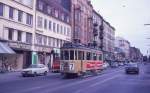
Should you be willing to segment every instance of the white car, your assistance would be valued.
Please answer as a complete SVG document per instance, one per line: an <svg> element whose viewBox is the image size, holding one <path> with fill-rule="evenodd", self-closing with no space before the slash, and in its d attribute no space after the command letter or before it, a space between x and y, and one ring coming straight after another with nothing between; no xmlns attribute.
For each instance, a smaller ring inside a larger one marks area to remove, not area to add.
<svg viewBox="0 0 150 93"><path fill-rule="evenodd" d="M42 64L33 64L29 66L30 67L22 70L22 75L23 77L31 75L34 76L41 75L45 75L46 76L49 71L48 67Z"/></svg>
<svg viewBox="0 0 150 93"><path fill-rule="evenodd" d="M106 62L104 63L103 64L103 69L105 69L110 65Z"/></svg>

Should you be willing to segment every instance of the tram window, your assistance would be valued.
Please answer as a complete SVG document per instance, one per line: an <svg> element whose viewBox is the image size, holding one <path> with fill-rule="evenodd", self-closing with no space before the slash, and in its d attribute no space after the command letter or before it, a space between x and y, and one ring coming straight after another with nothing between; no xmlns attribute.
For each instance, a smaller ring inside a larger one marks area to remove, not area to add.
<svg viewBox="0 0 150 93"><path fill-rule="evenodd" d="M70 52L70 60L74 60L74 51L72 49Z"/></svg>
<svg viewBox="0 0 150 93"><path fill-rule="evenodd" d="M77 60L77 51L75 51L75 60Z"/></svg>
<svg viewBox="0 0 150 93"><path fill-rule="evenodd" d="M94 52L93 55L93 60L97 60L97 56Z"/></svg>
<svg viewBox="0 0 150 93"><path fill-rule="evenodd" d="M85 60L85 52L83 52L83 54L82 59Z"/></svg>
<svg viewBox="0 0 150 93"><path fill-rule="evenodd" d="M78 53L78 60L82 60L82 52L80 50Z"/></svg>
<svg viewBox="0 0 150 93"><path fill-rule="evenodd" d="M102 54L99 55L99 60L102 60Z"/></svg>
<svg viewBox="0 0 150 93"><path fill-rule="evenodd" d="M86 57L87 60L90 60L91 59L91 55L90 52L87 52Z"/></svg>
<svg viewBox="0 0 150 93"><path fill-rule="evenodd" d="M68 51L64 51L64 56L65 60L69 60L69 52Z"/></svg>

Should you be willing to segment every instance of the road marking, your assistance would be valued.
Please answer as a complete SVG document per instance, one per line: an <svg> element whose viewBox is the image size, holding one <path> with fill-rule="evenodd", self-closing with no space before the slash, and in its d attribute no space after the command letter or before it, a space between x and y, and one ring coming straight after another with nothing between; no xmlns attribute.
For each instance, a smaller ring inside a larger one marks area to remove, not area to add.
<svg viewBox="0 0 150 93"><path fill-rule="evenodd" d="M104 80L93 84L88 87L84 88L85 89L80 89L73 93L81 93L82 91L87 89L88 88L95 87L103 83L107 82L116 78L120 77L122 75L118 75L114 76L110 78L104 79Z"/></svg>
<svg viewBox="0 0 150 93"><path fill-rule="evenodd" d="M116 78L120 77L122 75L118 75L114 76L110 78L108 78L100 82L98 82L89 86L90 87L94 87L98 85L109 81Z"/></svg>
<svg viewBox="0 0 150 93"><path fill-rule="evenodd" d="M89 78L79 81L71 83L64 85L53 88L50 89L52 90L48 90L42 92L44 93L47 93L58 90L59 89L65 88L71 86L83 83L86 83L84 82L95 80L95 79L107 76L113 74L120 72L122 69L118 69L120 70L116 71L106 74L100 76L96 76L91 78ZM23 90L25 91L21 91L18 93L24 93L35 90L40 89L47 87L48 87L52 84L47 84L47 85L39 87L36 87ZM60 82L56 83L59 84L59 83Z"/></svg>

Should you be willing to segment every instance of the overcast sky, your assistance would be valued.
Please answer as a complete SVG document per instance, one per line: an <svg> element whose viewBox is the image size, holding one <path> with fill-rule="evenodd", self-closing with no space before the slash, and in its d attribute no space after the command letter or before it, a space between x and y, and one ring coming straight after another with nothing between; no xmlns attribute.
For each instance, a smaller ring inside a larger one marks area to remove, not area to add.
<svg viewBox="0 0 150 93"><path fill-rule="evenodd" d="M116 28L116 36L121 36L128 40L131 44L131 45L136 47L140 49L143 54L147 54L147 50L149 49L149 55L150 53L150 46L147 45L150 45L150 40L145 39L149 37L150 37L150 26L144 26L144 24L149 23L150 25L150 0L91 0L93 4L94 9L100 13L110 24Z"/></svg>

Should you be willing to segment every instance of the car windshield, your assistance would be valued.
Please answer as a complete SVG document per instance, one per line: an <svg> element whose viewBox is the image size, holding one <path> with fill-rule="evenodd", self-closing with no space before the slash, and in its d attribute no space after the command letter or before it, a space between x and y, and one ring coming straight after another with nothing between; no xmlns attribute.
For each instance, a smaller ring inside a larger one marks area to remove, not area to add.
<svg viewBox="0 0 150 93"><path fill-rule="evenodd" d="M29 68L38 68L38 65L30 65Z"/></svg>
<svg viewBox="0 0 150 93"><path fill-rule="evenodd" d="M137 67L137 64L133 63L132 64L128 64L129 67Z"/></svg>

